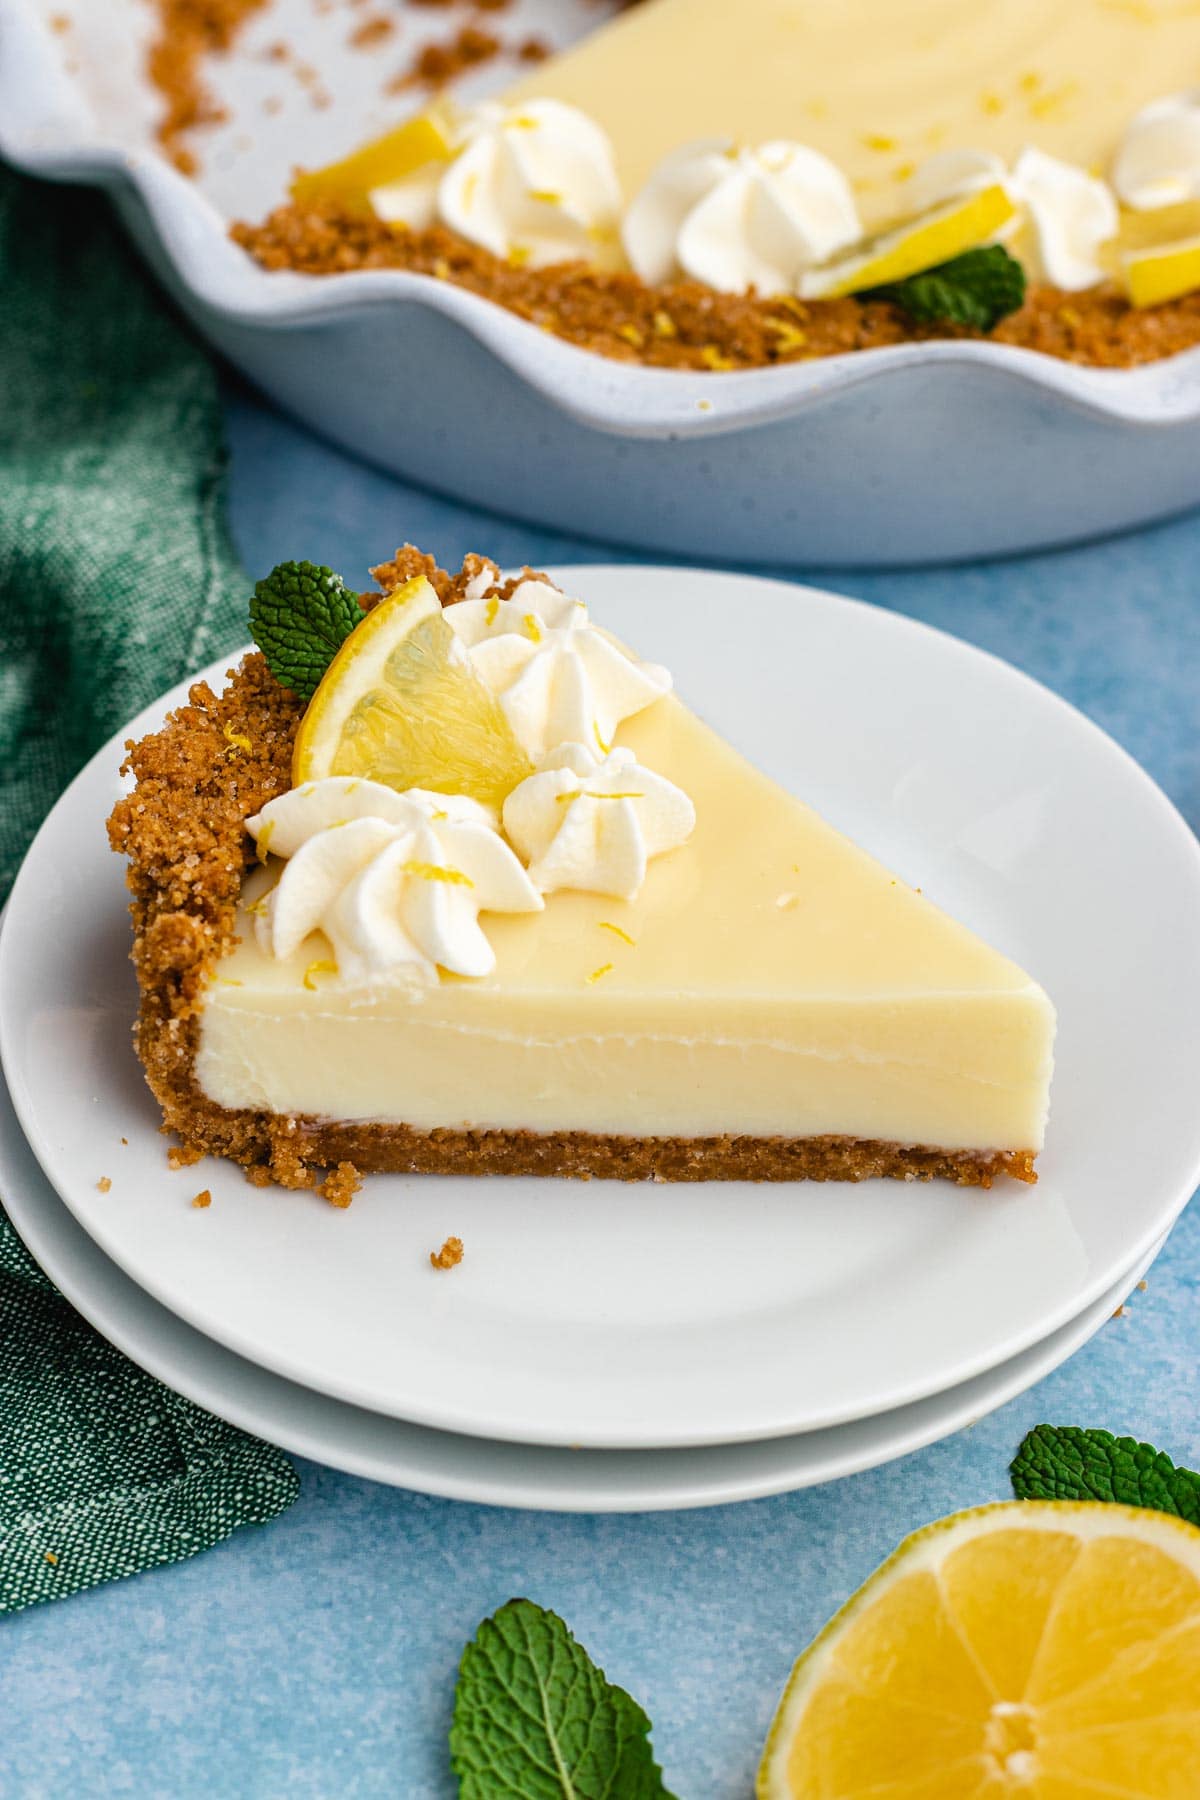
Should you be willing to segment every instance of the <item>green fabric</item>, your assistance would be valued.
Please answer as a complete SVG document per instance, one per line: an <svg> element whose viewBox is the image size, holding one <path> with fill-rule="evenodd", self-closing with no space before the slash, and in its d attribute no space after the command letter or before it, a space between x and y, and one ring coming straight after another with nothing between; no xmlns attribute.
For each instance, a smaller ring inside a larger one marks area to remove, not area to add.
<svg viewBox="0 0 1200 1800"><path fill-rule="evenodd" d="M6 894L25 847L58 793L90 753L154 696L244 637L247 588L223 521L224 456L216 381L207 359L142 272L96 193L27 182L0 168L0 897ZM266 1521L292 1503L299 1484L285 1456L204 1413L139 1370L86 1325L35 1266L0 1209L0 1613L194 1554L246 1523Z"/></svg>

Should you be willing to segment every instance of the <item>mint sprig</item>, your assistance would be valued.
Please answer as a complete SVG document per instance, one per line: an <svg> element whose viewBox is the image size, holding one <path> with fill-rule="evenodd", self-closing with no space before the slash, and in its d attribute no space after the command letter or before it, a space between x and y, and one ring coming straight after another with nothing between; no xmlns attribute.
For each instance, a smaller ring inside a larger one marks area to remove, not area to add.
<svg viewBox="0 0 1200 1800"><path fill-rule="evenodd" d="M1040 1424L1026 1435L1009 1470L1017 1499L1103 1501L1161 1511L1200 1526L1200 1474L1176 1466L1168 1455L1129 1437L1116 1437L1104 1430Z"/></svg>
<svg viewBox="0 0 1200 1800"><path fill-rule="evenodd" d="M1002 245L989 245L969 250L939 265L895 283L869 290L863 297L885 299L897 305L916 323L951 323L990 333L1003 317L1019 309L1025 298L1026 280L1022 265Z"/></svg>
<svg viewBox="0 0 1200 1800"><path fill-rule="evenodd" d="M671 1800L649 1743L650 1720L628 1693L609 1682L558 1616L518 1597L482 1623L461 1659L450 1738L451 1763L464 1800Z"/></svg>
<svg viewBox="0 0 1200 1800"><path fill-rule="evenodd" d="M328 568L306 562L283 562L257 583L250 604L250 625L254 642L263 653L273 677L308 702L338 648L363 617L357 598L338 574Z"/></svg>

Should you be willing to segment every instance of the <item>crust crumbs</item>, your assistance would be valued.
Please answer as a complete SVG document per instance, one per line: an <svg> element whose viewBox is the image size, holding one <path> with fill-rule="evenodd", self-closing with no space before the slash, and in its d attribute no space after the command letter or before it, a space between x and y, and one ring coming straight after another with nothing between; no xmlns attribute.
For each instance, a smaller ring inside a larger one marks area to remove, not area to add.
<svg viewBox="0 0 1200 1800"><path fill-rule="evenodd" d="M212 1200L211 1190L205 1189L197 1193L192 1199L191 1203L192 1207L200 1209L205 1209L211 1206Z"/></svg>
<svg viewBox="0 0 1200 1800"><path fill-rule="evenodd" d="M266 4L268 0L157 0L158 27L147 53L146 68L148 77L163 99L165 110L156 131L157 139L177 168L187 175L195 174L198 165L194 154L180 143L183 134L194 127L218 123L226 113L202 84L200 66L207 55L229 51L246 18Z"/></svg>
<svg viewBox="0 0 1200 1800"><path fill-rule="evenodd" d="M362 1185L362 1175L351 1161L340 1161L334 1170L329 1173L317 1191L332 1205L341 1210L349 1207L355 1194Z"/></svg>
<svg viewBox="0 0 1200 1800"><path fill-rule="evenodd" d="M690 280L650 286L628 272L605 273L579 261L536 270L514 266L438 226L419 232L329 206L286 204L260 224L236 223L230 233L264 268L320 274L391 268L421 273L465 287L561 338L613 359L659 367L719 371L788 363L911 341L982 336L962 327L916 325L890 302L849 297L818 301L722 294ZM1164 358L1200 342L1200 291L1149 309L1135 309L1113 285L1075 293L1037 285L1019 311L1003 321L986 340L1033 349L1061 359L1096 366L1127 367Z"/></svg>
<svg viewBox="0 0 1200 1800"><path fill-rule="evenodd" d="M106 1176L101 1176L96 1183L97 1190L103 1194L107 1194L112 1189L112 1181L110 1177Z"/></svg>
<svg viewBox="0 0 1200 1800"><path fill-rule="evenodd" d="M462 1262L464 1254L463 1240L456 1236L449 1236L438 1251L430 1252L429 1259L433 1269L448 1270Z"/></svg>

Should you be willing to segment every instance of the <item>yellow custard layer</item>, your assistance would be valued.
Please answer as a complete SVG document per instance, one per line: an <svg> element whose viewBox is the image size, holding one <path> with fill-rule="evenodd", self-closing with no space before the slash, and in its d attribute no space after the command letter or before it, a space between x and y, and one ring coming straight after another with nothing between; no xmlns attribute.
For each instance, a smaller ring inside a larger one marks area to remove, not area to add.
<svg viewBox="0 0 1200 1800"><path fill-rule="evenodd" d="M622 726L619 737L643 763L684 787L696 804L697 826L688 845L654 861L636 901L556 892L540 915L481 915L498 960L487 979L351 992L311 966L330 959L328 942L315 933L289 962L261 954L244 912L239 947L221 963L202 1016L196 1075L206 1095L225 1106L414 1125L584 1131L650 1136L843 1134L954 1149L1037 1150L1042 1142L1052 1062L1054 1009L1028 975L897 879L750 764L672 696Z"/></svg>
<svg viewBox="0 0 1200 1800"><path fill-rule="evenodd" d="M566 54L541 66L511 91L516 98L554 97L577 105L603 125L613 140L625 192L632 196L661 157L690 139L721 135L752 144L778 137L802 140L831 156L853 182L868 225L905 211L903 181L914 165L938 149L960 146L991 150L1011 161L1027 144L1103 173L1129 119L1146 102L1200 82L1200 7L1195 0L737 0L644 0Z"/></svg>

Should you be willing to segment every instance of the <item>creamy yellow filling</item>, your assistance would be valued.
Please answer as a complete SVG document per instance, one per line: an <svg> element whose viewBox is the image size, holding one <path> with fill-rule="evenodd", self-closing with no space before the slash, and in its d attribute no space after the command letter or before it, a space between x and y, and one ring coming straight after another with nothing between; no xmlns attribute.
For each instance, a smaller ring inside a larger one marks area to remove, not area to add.
<svg viewBox="0 0 1200 1800"><path fill-rule="evenodd" d="M802 1136L838 1133L963 1149L1038 1149L1043 1139L1055 1018L1048 997L1026 974L903 883L749 764L672 696L622 726L618 736L643 763L686 788L697 806L696 830L687 845L652 862L642 891L631 903L575 892L553 893L541 915L480 915L498 956L495 974L479 981L443 977L436 986L350 991L316 968L329 962L329 944L316 932L285 962L259 952L249 916L241 920L242 939L207 994L196 1067L201 1088L220 1105L415 1125L610 1132L636 1136L741 1133Z"/></svg>
<svg viewBox="0 0 1200 1800"><path fill-rule="evenodd" d="M869 226L905 213L904 180L931 152L956 145L991 150L1010 161L1027 145L1103 173L1127 122L1142 105L1200 80L1200 11L1193 0L898 0L656 0L645 1L565 55L539 67L511 92L514 98L552 97L573 103L599 122L612 137L625 193L634 194L660 158L691 139L724 135L749 144L782 137L802 141L828 154L851 180Z"/></svg>

